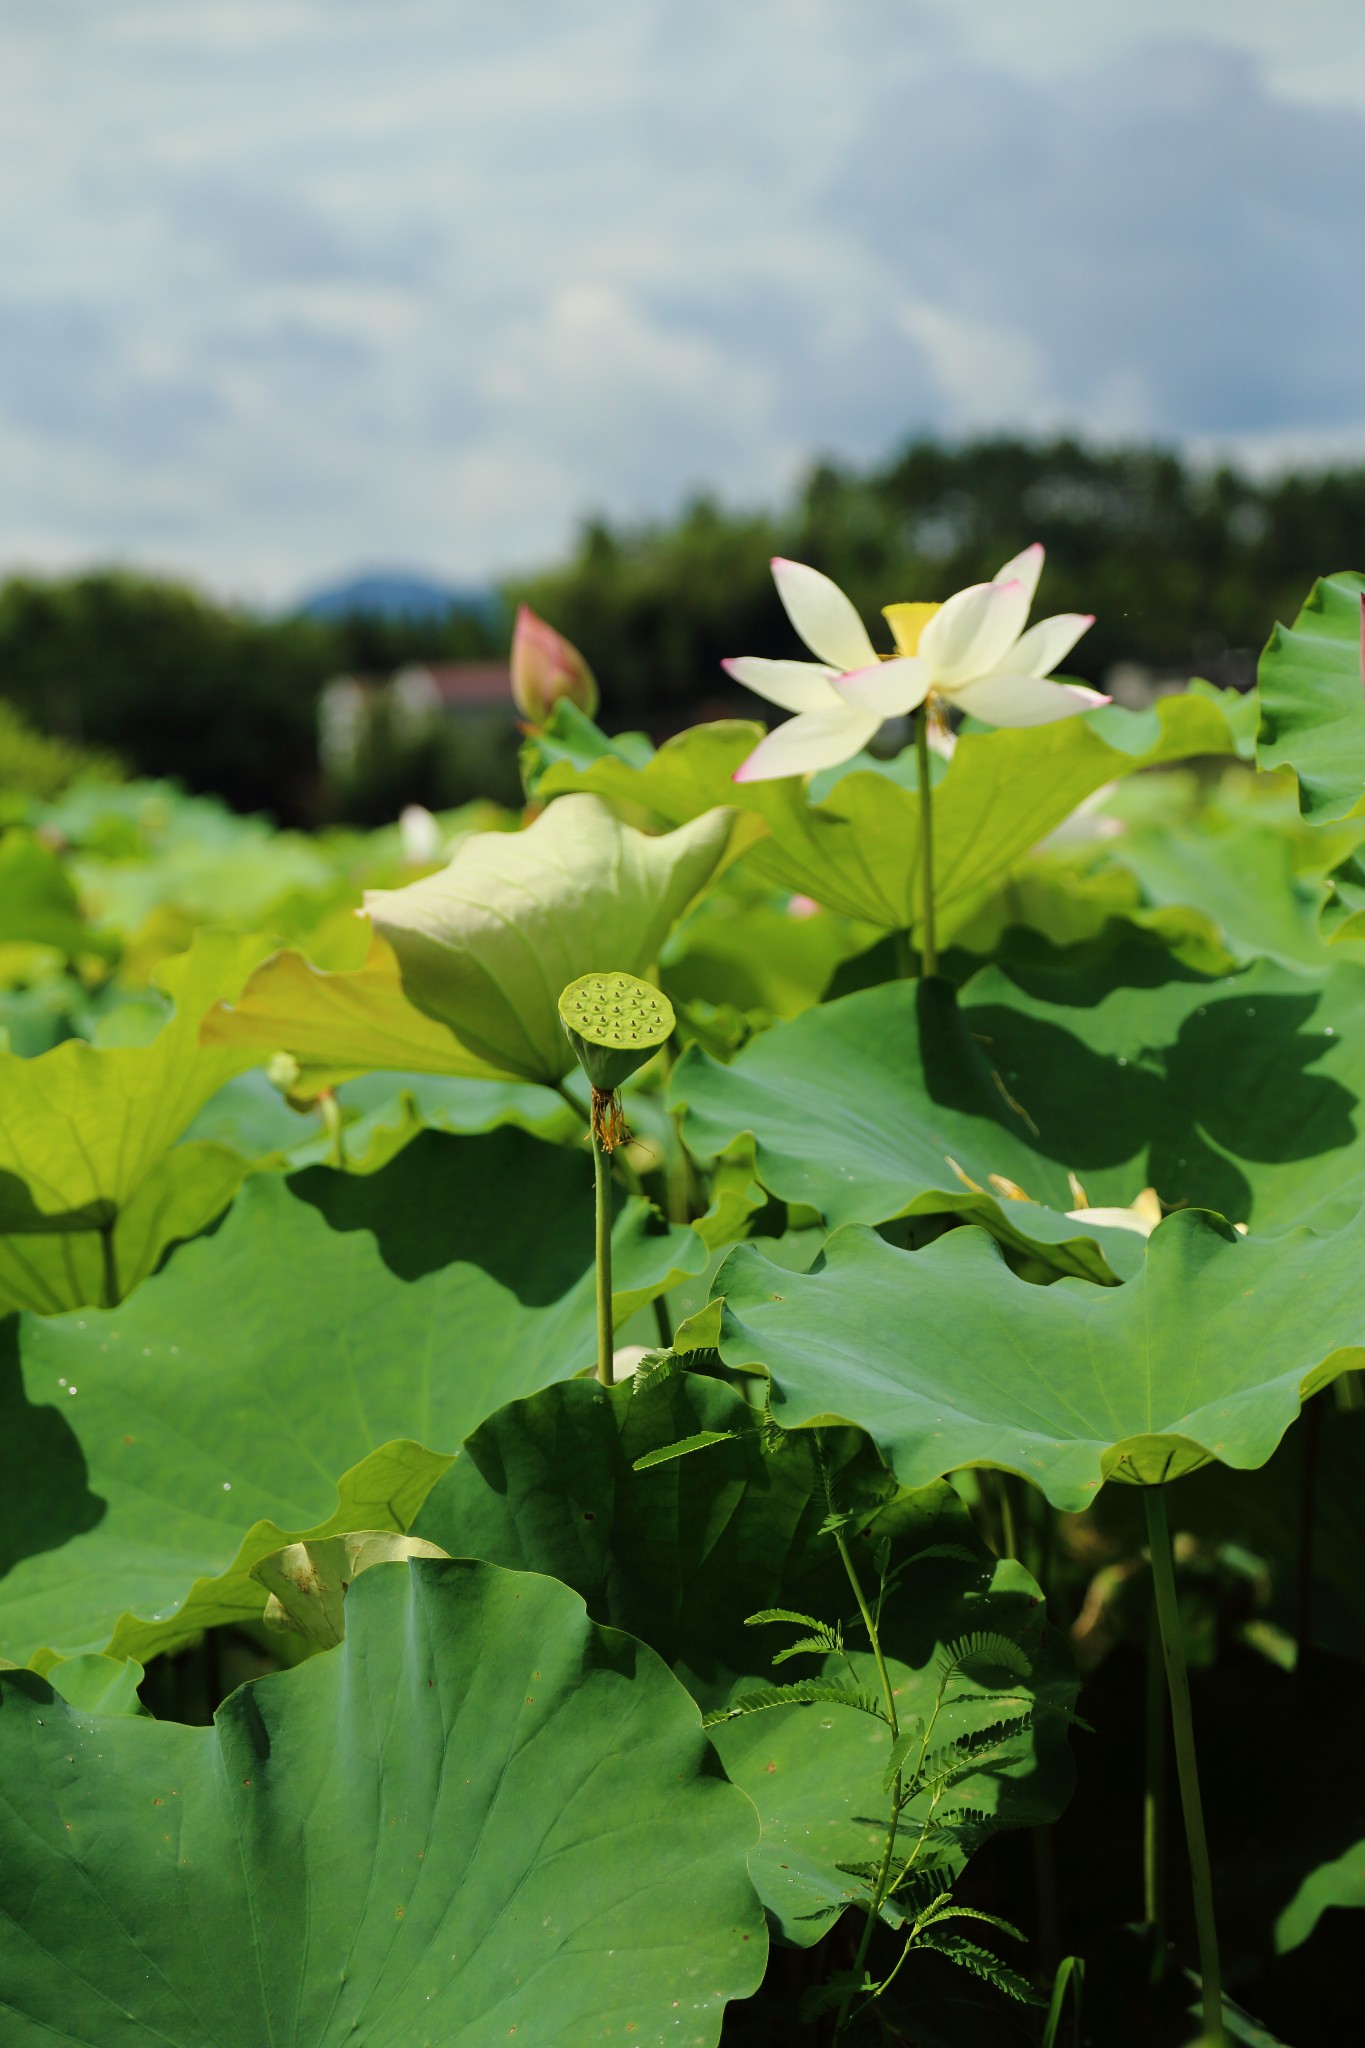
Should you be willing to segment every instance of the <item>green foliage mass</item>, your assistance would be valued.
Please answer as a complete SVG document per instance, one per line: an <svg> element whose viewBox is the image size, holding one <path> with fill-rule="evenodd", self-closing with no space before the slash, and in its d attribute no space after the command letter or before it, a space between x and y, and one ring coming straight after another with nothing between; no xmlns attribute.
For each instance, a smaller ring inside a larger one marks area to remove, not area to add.
<svg viewBox="0 0 1365 2048"><path fill-rule="evenodd" d="M315 2048L528 2042L957 2047L1067 2035L1127 2048L1210 2039L1353 2040L1365 2019L1348 1938L1360 1888L1365 990L1359 579L1329 575L1265 654L1260 705L1211 688L1032 729L968 730L922 785L914 749L782 784L732 782L759 728L726 718L656 747L560 709L524 751L531 805L445 812L420 830L282 830L166 780L121 782L40 741L0 796L0 2041ZM1236 636L1280 515L1339 516L1356 488L1194 482L1163 458L1042 451L995 444L810 487L788 549L825 561L864 604L905 595L882 548L957 582L1039 530L1052 550L1053 602L1116 607L1145 550L1165 621L1197 615ZM89 581L51 627L68 651L106 646L110 695L148 723L177 663L210 649L155 758L210 785L220 757L297 803L314 628L290 623L227 720L230 677L267 629L139 585ZM560 1019L565 982L630 975L659 1028L591 1100ZM679 612L678 677L765 566L769 531L696 513L686 546L715 564ZM32 656L42 590L7 594L15 698L47 719L66 669ZM924 846L935 851L940 972L919 972ZM596 540L606 620L631 551ZM120 616L161 632L164 660L143 670ZM1123 650L1157 662L1175 641L1135 623ZM1146 541L1174 519L1189 544L1159 561Z"/></svg>

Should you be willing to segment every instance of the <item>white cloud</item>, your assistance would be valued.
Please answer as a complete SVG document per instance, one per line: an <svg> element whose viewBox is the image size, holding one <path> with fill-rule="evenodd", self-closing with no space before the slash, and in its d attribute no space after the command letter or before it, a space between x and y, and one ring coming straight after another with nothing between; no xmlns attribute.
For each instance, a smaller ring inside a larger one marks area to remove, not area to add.
<svg viewBox="0 0 1365 2048"><path fill-rule="evenodd" d="M0 100L0 559L54 564L115 555L188 571L216 586L274 599L354 561L408 559L463 579L555 552L585 511L660 512L700 485L737 500L771 497L816 449L866 460L915 427L1080 424L1246 442L1352 433L1365 419L1356 365L1361 306L1348 204L1365 169L1365 92L1352 85L1351 55L1365 56L1365 18L1341 0L1298 0L1291 23L1219 0L1150 0L1132 27L1177 38L1154 51L1094 0L1035 0L1025 39L1014 0L577 0L494 9L466 0L51 0L9 22Z"/></svg>

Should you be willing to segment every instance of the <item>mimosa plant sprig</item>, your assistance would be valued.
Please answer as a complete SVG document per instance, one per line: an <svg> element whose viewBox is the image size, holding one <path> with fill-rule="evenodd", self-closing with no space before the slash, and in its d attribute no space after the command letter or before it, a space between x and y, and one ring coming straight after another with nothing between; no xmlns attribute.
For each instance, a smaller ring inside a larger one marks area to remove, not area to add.
<svg viewBox="0 0 1365 2048"><path fill-rule="evenodd" d="M1017 2001L1041 2004L1028 1982L985 1947L948 1923L965 1920L981 1922L1020 1941L1024 1936L1003 1918L955 1903L952 1887L963 1859L999 1823L982 1808L959 1803L961 1785L1009 1758L1013 1746L1033 1728L1039 1709L1031 1696L1013 1688L1032 1674L1032 1659L1018 1640L998 1631L972 1631L947 1644L939 1660L938 1681L927 1713L902 1719L881 1636L883 1609L912 1567L939 1557L972 1558L954 1543L930 1545L894 1567L888 1538L870 1542L877 1592L869 1599L850 1542L858 1536L858 1519L840 1507L822 1456L828 1511L821 1531L834 1539L856 1606L856 1617L832 1623L792 1609L766 1609L749 1617L749 1625L789 1624L805 1632L773 1657L775 1667L800 1654L843 1659L849 1679L800 1679L747 1692L705 1719L707 1727L777 1708L818 1704L860 1712L884 1723L889 1739L882 1785L888 1808L874 1821L884 1837L878 1854L866 1860L836 1866L859 1884L864 1916L853 1964L808 1994L802 2016L808 2020L836 2008L833 2039L836 2043L894 1983L912 1952L932 1949ZM944 1738L940 1722L965 1682L1000 1712L989 1724ZM879 1979L866 1966L877 1923L904 1933L897 1955ZM875 1685L867 1685L849 1650L845 1631L864 1633L875 1671ZM834 1917L843 1908L830 1904L818 1917ZM1076 1718L1060 1704L1047 1710Z"/></svg>
<svg viewBox="0 0 1365 2048"><path fill-rule="evenodd" d="M770 780L839 766L866 747L885 720L915 713L921 826L921 949L925 973L936 973L930 752L934 719L946 738L946 713L955 708L990 725L1021 727L1055 723L1111 701L1087 686L1050 681L1052 672L1093 622L1093 615L1060 614L1024 629L1043 565L1044 549L1035 543L1003 565L991 581L964 588L942 603L898 603L883 608L897 648L892 657L879 656L855 607L831 579L803 564L775 557L771 565L780 598L800 638L816 657L815 662L738 657L722 664L733 678L795 716L766 736L735 773L737 783Z"/></svg>
<svg viewBox="0 0 1365 2048"><path fill-rule="evenodd" d="M591 1086L590 1130L594 1161L598 1351L597 1375L601 1385L613 1384L614 1328L612 1302L611 1245L612 1214L611 1155L629 1140L619 1099L619 1087L666 1043L676 1024L669 1000L654 986L626 973L597 973L580 977L561 992L559 1015L575 1055Z"/></svg>

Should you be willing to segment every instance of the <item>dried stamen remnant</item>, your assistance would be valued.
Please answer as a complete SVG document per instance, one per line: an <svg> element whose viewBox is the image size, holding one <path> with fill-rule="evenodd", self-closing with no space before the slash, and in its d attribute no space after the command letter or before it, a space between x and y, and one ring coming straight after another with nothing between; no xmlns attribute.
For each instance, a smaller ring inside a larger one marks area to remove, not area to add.
<svg viewBox="0 0 1365 2048"><path fill-rule="evenodd" d="M594 1087L591 1092L591 1125L592 1135L605 1151L610 1153L631 1141L631 1134L625 1122L619 1094L613 1091L603 1091Z"/></svg>

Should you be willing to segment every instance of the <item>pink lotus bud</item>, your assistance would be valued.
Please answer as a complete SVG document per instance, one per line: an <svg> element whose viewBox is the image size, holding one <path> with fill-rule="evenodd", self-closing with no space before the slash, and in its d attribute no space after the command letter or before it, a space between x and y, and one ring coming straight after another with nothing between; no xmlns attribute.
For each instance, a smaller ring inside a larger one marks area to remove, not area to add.
<svg viewBox="0 0 1365 2048"><path fill-rule="evenodd" d="M557 700L567 697L590 718L597 709L598 691L592 672L577 649L523 603L517 613L510 658L512 696L525 719L532 725L543 725Z"/></svg>

